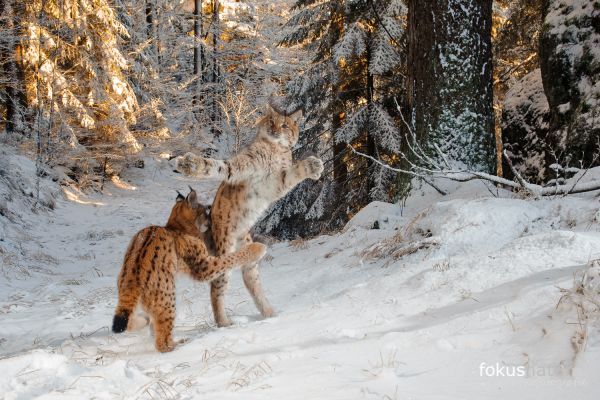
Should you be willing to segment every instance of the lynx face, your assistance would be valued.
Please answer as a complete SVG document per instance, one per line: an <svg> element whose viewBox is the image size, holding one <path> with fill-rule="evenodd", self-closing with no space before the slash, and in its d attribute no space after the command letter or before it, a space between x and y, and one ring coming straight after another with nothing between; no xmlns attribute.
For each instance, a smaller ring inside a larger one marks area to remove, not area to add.
<svg viewBox="0 0 600 400"><path fill-rule="evenodd" d="M291 148L298 142L299 132L298 122L302 115L302 111L298 111L293 114L286 116L278 113L270 107L268 107L266 116L261 119L258 124L258 136L263 137L286 147Z"/></svg>
<svg viewBox="0 0 600 400"><path fill-rule="evenodd" d="M198 202L196 192L191 190L189 195L186 197L179 193L176 199L176 203L171 212L167 225L173 225L185 233L198 236L198 234L207 232L210 228L210 206L205 206Z"/></svg>

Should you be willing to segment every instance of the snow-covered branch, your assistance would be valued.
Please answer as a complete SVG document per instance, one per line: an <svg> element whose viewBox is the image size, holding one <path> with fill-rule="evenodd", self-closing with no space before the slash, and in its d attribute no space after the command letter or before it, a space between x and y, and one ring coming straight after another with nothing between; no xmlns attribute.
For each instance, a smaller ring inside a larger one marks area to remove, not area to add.
<svg viewBox="0 0 600 400"><path fill-rule="evenodd" d="M516 176L517 182L487 173L467 170L443 169L437 168L433 166L429 168L411 164L411 169L405 169L392 167L373 157L363 153L355 149L349 145L350 150L355 154L368 159L389 170L419 178L443 195L447 194L444 190L435 185L433 180L438 179L446 179L458 182L465 182L475 180L483 180L515 189L524 191L533 197L574 194L600 190L600 180L596 180L584 183L566 184L544 187L527 182L515 171L505 152L504 155Z"/></svg>

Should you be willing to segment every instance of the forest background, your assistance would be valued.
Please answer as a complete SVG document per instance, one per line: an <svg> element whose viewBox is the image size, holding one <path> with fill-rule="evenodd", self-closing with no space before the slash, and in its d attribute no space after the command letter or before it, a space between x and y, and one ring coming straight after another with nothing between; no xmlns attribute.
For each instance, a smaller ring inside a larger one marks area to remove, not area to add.
<svg viewBox="0 0 600 400"><path fill-rule="evenodd" d="M143 167L142 155L176 156L190 150L216 157L229 157L254 138L254 123L274 95L281 109L305 109L300 143L295 150L297 158L316 153L326 162L326 173L317 184L306 182L273 206L256 230L282 238L309 236L342 227L359 210L374 200L401 202L415 186L433 184L429 176L436 173L479 172L549 187L559 185L582 169L600 165L600 0L434 0L299 0L295 1L233 0L31 0L4 0L0 5L0 140L6 149L35 158L39 177L50 175L54 180L86 190L102 190L106 180L116 179L125 167Z"/></svg>

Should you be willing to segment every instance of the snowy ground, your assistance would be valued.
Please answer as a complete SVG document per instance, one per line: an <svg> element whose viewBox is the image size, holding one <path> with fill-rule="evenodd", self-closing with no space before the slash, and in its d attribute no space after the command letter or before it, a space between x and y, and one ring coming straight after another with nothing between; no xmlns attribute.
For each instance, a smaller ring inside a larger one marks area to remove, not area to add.
<svg viewBox="0 0 600 400"><path fill-rule="evenodd" d="M587 324L568 301L561 301L561 288L570 289L591 260L600 258L600 205L597 195L539 200L520 200L503 191L490 193L481 182L467 183L443 198L428 192L415 194L404 207L376 202L360 212L339 235L271 245L261 268L263 285L279 316L261 320L236 270L227 300L236 325L222 330L214 327L206 285L180 278L175 337L191 339L168 355L156 353L148 329L114 336L109 330L116 299L116 277L129 238L144 225L165 223L178 189L185 190L190 182L208 201L213 195L216 182L193 182L171 172L167 162L147 159L145 169L131 169L125 178L128 184L110 184L105 194L87 197L69 190L57 202L55 211L17 216L12 224L0 214L0 367L0 397L7 399L114 399L500 399L599 399L600 332L597 314L590 315ZM376 258L420 241L431 245L399 258ZM11 168L30 171L32 166L21 160ZM577 337L585 338L580 352L574 344ZM9 202L3 209L20 209ZM371 229L376 219L382 229Z"/></svg>

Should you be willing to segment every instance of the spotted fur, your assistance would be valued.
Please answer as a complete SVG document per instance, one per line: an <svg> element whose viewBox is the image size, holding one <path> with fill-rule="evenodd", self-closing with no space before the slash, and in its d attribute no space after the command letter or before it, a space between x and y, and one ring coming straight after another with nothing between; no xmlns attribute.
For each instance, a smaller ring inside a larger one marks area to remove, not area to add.
<svg viewBox="0 0 600 400"><path fill-rule="evenodd" d="M176 346L171 336L175 317L175 273L184 273L199 281L211 281L233 267L256 262L265 255L266 247L258 243L253 243L243 247L240 251L220 256L211 256L212 237L209 229L210 221L206 208L196 201L196 192L192 191L185 199L180 194L165 227L151 226L143 229L134 236L128 247L118 279L119 298L113 321L113 331L117 333L142 327L148 321L137 318L131 318L138 304L148 313L153 324L156 349L161 352L171 351Z"/></svg>
<svg viewBox="0 0 600 400"><path fill-rule="evenodd" d="M217 254L229 254L252 242L249 231L272 203L282 197L303 180L309 178L315 180L319 179L323 170L323 161L313 156L293 164L291 148L297 143L299 132L298 121L301 116L301 111L289 116L280 114L269 108L266 116L257 123L258 131L256 139L238 155L228 160L217 160L200 157L190 153L177 160L177 168L184 174L201 177L218 177L224 180L217 192L211 211L212 233ZM242 267L244 282L261 314L265 317L273 316L274 312L263 293L256 262ZM211 282L211 301L216 322L220 327L232 324L225 312L224 295L228 285L229 273L224 273Z"/></svg>

